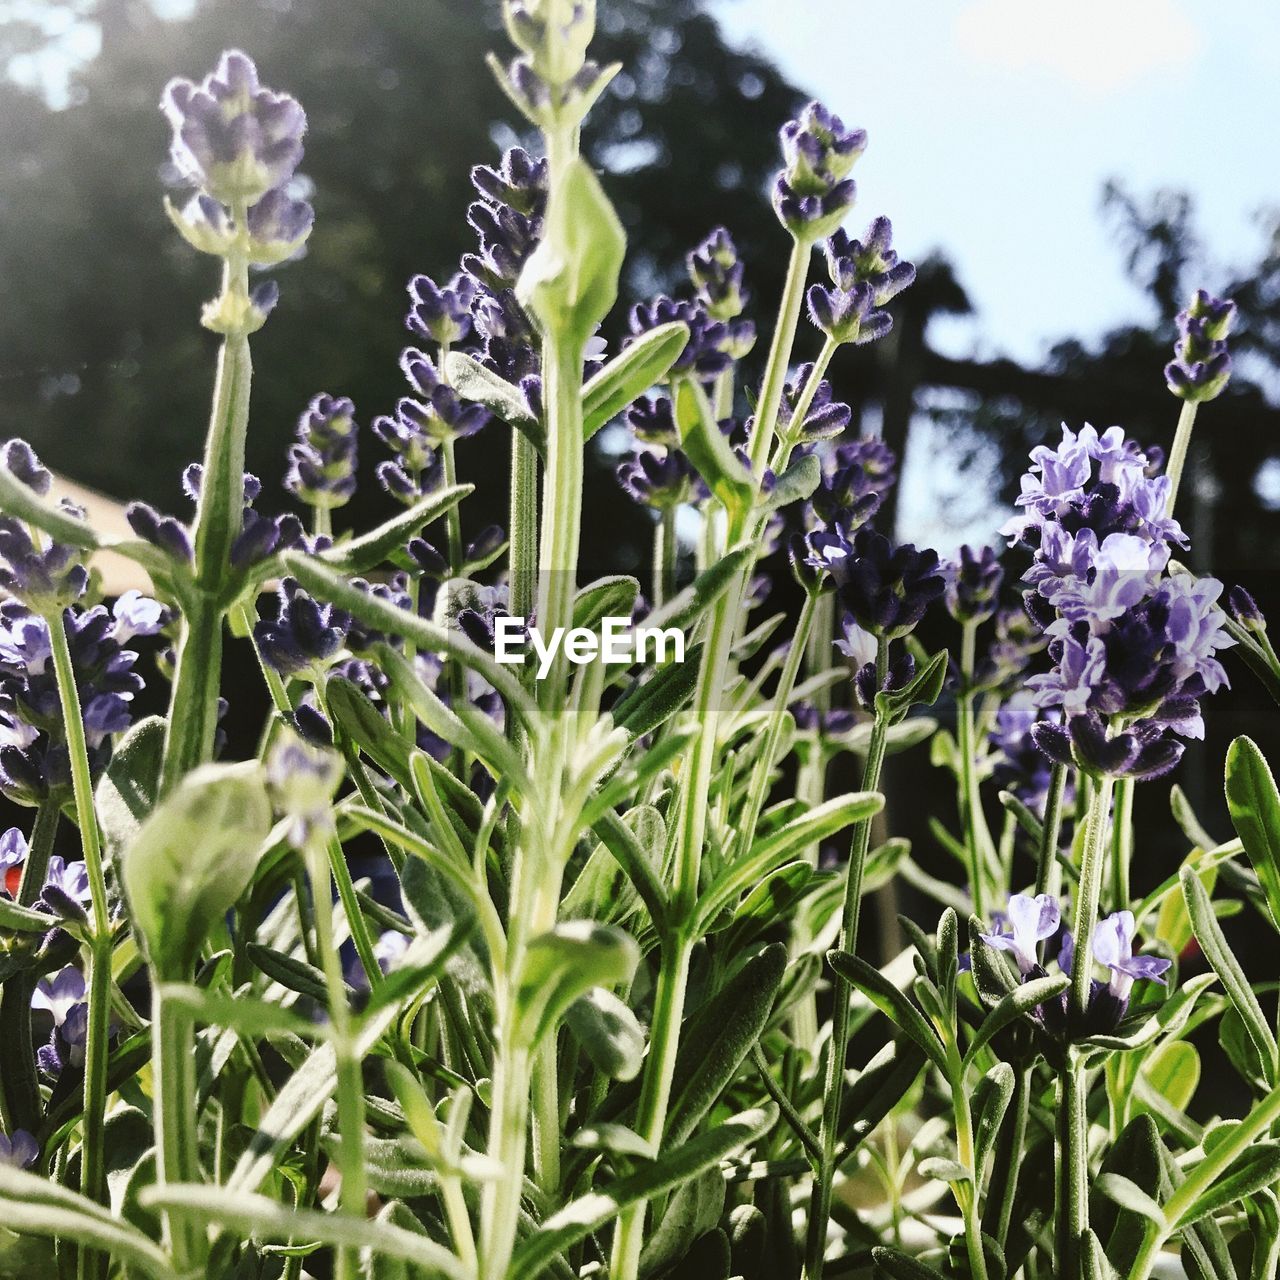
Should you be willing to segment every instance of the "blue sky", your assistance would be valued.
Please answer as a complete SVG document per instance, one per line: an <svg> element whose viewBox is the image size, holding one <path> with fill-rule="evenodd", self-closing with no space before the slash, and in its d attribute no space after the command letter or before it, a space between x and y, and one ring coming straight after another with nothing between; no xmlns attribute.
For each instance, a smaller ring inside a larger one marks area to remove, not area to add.
<svg viewBox="0 0 1280 1280"><path fill-rule="evenodd" d="M1263 238L1254 216L1262 206L1280 206L1280 3L1271 0L895 0L717 0L716 11L731 40L763 49L798 84L870 134L870 147L857 168L861 201L852 223L882 212L891 216L908 257L940 246L950 256L979 311L976 320L939 327L934 341L954 354L1003 352L1034 360L1055 337L1091 337L1117 321L1151 319L1145 300L1123 279L1121 254L1099 209L1103 183L1115 176L1140 195L1166 185L1196 196L1209 285L1219 283L1223 266L1256 260Z"/></svg>

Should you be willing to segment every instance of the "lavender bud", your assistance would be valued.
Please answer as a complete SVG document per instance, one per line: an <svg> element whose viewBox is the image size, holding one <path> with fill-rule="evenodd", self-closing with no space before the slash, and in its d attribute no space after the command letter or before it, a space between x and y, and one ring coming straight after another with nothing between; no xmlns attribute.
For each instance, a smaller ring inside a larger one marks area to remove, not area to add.
<svg viewBox="0 0 1280 1280"><path fill-rule="evenodd" d="M1251 594L1242 586L1237 585L1230 589L1227 599L1227 609L1233 619L1242 627L1254 633L1266 632L1267 626L1265 617Z"/></svg>
<svg viewBox="0 0 1280 1280"><path fill-rule="evenodd" d="M160 105L172 128L171 159L187 181L226 205L252 204L268 192L285 184L292 176L302 156L302 138L307 124L302 108L293 98L261 87L253 61L240 51L225 51L216 70L198 85L187 79L175 79L167 86Z"/></svg>
<svg viewBox="0 0 1280 1280"><path fill-rule="evenodd" d="M421 274L413 277L408 286L411 303L405 326L418 337L444 345L454 344L467 337L472 328L471 311L476 295L476 283L470 276L459 273L445 286L439 286L429 277Z"/></svg>
<svg viewBox="0 0 1280 1280"><path fill-rule="evenodd" d="M847 176L868 142L865 130L849 130L838 117L816 102L808 104L798 119L789 122L780 130L785 169L776 178L773 195L774 208L785 227L798 239L812 242L836 230L852 206L856 195L855 184Z"/></svg>
<svg viewBox="0 0 1280 1280"><path fill-rule="evenodd" d="M993 549L987 545L975 551L971 546L962 546L956 561L948 567L948 581L946 595L947 608L955 620L963 624L983 622L995 613L1000 586L1003 582L1004 572Z"/></svg>
<svg viewBox="0 0 1280 1280"><path fill-rule="evenodd" d="M638 451L628 460L619 465L616 473L620 485L632 500L660 511L669 510L691 500L696 474L684 453L677 448L670 448L661 453L649 450Z"/></svg>
<svg viewBox="0 0 1280 1280"><path fill-rule="evenodd" d="M248 210L246 224L248 233L247 250L250 261L259 266L274 265L296 256L302 249L311 232L314 221L314 210L308 201L290 198L282 189L277 188L268 192Z"/></svg>
<svg viewBox="0 0 1280 1280"><path fill-rule="evenodd" d="M723 227L718 227L686 257L688 272L697 292L697 297L713 320L730 321L741 315L750 296L743 285L744 268L729 232Z"/></svg>
<svg viewBox="0 0 1280 1280"><path fill-rule="evenodd" d="M352 623L350 615L331 604L322 604L303 591L295 580L286 578L279 587L277 618L259 620L254 627L254 638L264 662L283 676L304 676L310 679L319 679L345 645Z"/></svg>
<svg viewBox="0 0 1280 1280"><path fill-rule="evenodd" d="M297 441L289 450L289 469L284 482L285 488L310 506L321 508L334 508L344 505L356 491L357 431L352 400L322 393L314 397L297 423Z"/></svg>
<svg viewBox="0 0 1280 1280"><path fill-rule="evenodd" d="M267 785L276 809L289 820L288 839L296 848L305 849L318 839L325 839L332 833L334 821L332 799L344 775L341 760L335 751L313 747L296 736L284 735L267 760Z"/></svg>

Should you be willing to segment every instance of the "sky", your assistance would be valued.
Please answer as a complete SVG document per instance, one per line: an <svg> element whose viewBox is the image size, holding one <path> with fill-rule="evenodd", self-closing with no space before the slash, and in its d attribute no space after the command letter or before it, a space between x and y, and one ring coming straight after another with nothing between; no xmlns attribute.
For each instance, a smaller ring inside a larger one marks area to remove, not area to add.
<svg viewBox="0 0 1280 1280"><path fill-rule="evenodd" d="M976 320L947 322L930 334L935 345L955 355L1006 353L1030 361L1061 337L1092 338L1115 323L1153 319L1144 297L1124 279L1122 253L1100 208L1103 184L1115 177L1140 197L1165 186L1193 193L1206 252L1205 284L1221 284L1227 267L1256 260L1264 240L1256 213L1280 205L1280 3L1270 0L907 0L716 0L715 11L732 42L760 48L797 84L870 134L870 146L856 168L860 197L851 225L883 212L891 217L904 256L922 256L935 246L947 252L978 311Z"/></svg>

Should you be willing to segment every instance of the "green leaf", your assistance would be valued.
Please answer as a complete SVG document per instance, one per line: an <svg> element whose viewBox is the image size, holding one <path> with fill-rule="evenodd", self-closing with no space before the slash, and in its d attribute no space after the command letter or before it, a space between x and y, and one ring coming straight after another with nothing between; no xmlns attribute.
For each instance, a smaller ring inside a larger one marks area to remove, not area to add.
<svg viewBox="0 0 1280 1280"><path fill-rule="evenodd" d="M195 1022L228 1028L251 1040L287 1033L303 1039L316 1037L322 1030L315 1022L292 1012L278 1004L255 997L245 988L232 995L212 992L190 984L166 983L161 985L161 993L166 1001L187 1011ZM325 999L323 987L320 998Z"/></svg>
<svg viewBox="0 0 1280 1280"><path fill-rule="evenodd" d="M1145 1218L1162 1228L1165 1222L1163 1213L1159 1204L1132 1180L1114 1172L1105 1172L1098 1175L1091 1185L1122 1208Z"/></svg>
<svg viewBox="0 0 1280 1280"><path fill-rule="evenodd" d="M1018 1019L1031 1013L1036 1007L1062 993L1070 984L1069 975L1057 974L1025 982L1004 996L987 1015L967 1049L964 1060L965 1067L972 1064L978 1052L1006 1027Z"/></svg>
<svg viewBox="0 0 1280 1280"><path fill-rule="evenodd" d="M318 553L319 561L340 573L350 575L366 573L383 564L421 529L443 516L474 491L475 485L462 484L440 489L367 533L339 543Z"/></svg>
<svg viewBox="0 0 1280 1280"><path fill-rule="evenodd" d="M805 454L793 462L777 479L774 489L767 495L762 505L763 511L768 512L806 500L815 492L821 480L821 464L815 454Z"/></svg>
<svg viewBox="0 0 1280 1280"><path fill-rule="evenodd" d="M1030 838L1038 848L1043 839L1043 824L1039 817L1022 801L1010 792L1001 790L999 794L999 799L1003 807L1013 815L1019 826Z"/></svg>
<svg viewBox="0 0 1280 1280"><path fill-rule="evenodd" d="M208 1184L191 1185L172 1184L147 1188L139 1194L141 1204L164 1211L178 1210L186 1216L256 1239L284 1243L302 1240L320 1242L334 1246L365 1249L375 1255L401 1258L447 1280L468 1280L468 1271L452 1252L422 1236L384 1221L376 1222L340 1213L292 1209L268 1197Z"/></svg>
<svg viewBox="0 0 1280 1280"><path fill-rule="evenodd" d="M545 448L545 434L542 424L530 411L529 406L521 390L507 381L472 357L462 352L451 351L445 359L445 374L454 390L464 399L482 404L501 420L526 436L541 453Z"/></svg>
<svg viewBox="0 0 1280 1280"><path fill-rule="evenodd" d="M606 617L628 619L632 616L640 587L639 583L633 576L615 575L598 579L580 590L575 597L573 609L573 626L595 631Z"/></svg>
<svg viewBox="0 0 1280 1280"><path fill-rule="evenodd" d="M606 317L616 301L619 278L625 254L626 238L621 222L588 163L576 156L564 166L550 192L541 241L526 262L515 287L518 301L538 319L544 334L564 334L584 346L594 327Z"/></svg>
<svg viewBox="0 0 1280 1280"><path fill-rule="evenodd" d="M893 837L868 854L863 876L863 885L864 893L870 893L890 882L898 873L905 861L909 858L912 846L910 839Z"/></svg>
<svg viewBox="0 0 1280 1280"><path fill-rule="evenodd" d="M674 411L682 447L691 462L718 501L731 513L743 511L753 500L756 487L754 479L735 452L720 428L705 390L694 378L684 376L673 387Z"/></svg>
<svg viewBox="0 0 1280 1280"><path fill-rule="evenodd" d="M105 772L95 788L95 807L106 848L112 860L118 859L124 850L136 837L142 824L157 803L166 725L162 718L152 716L136 722L119 741Z"/></svg>
<svg viewBox="0 0 1280 1280"><path fill-rule="evenodd" d="M409 763L410 747L403 734L397 732L375 704L368 697L361 688L345 677L330 675L325 684L325 704L338 728L381 769L407 790L412 790Z"/></svg>
<svg viewBox="0 0 1280 1280"><path fill-rule="evenodd" d="M928 662L905 687L897 691L877 693L875 700L877 714L892 720L902 717L913 707L919 705L933 705L941 694L947 675L948 652L943 650L931 658Z"/></svg>
<svg viewBox="0 0 1280 1280"><path fill-rule="evenodd" d="M634 1079L639 1073L643 1060L646 1043L645 1031L632 1011L621 999L603 987L595 987L570 1005L565 1014L566 1025L579 1040L584 1050L595 1066L609 1078L624 1081Z"/></svg>
<svg viewBox="0 0 1280 1280"><path fill-rule="evenodd" d="M46 912L20 906L7 896L0 895L0 930L42 934L46 933L58 923L57 919Z"/></svg>
<svg viewBox="0 0 1280 1280"><path fill-rule="evenodd" d="M4 1227L11 1231L64 1242L75 1242L98 1250L156 1280L173 1280L176 1275L166 1254L136 1228L114 1218L108 1210L44 1177L0 1164L0 1203L4 1208Z"/></svg>
<svg viewBox="0 0 1280 1280"><path fill-rule="evenodd" d="M670 663L657 671L648 679L633 686L610 710L616 724L635 738L646 735L664 723L685 705L696 688L703 647L699 644L688 650L684 663Z"/></svg>
<svg viewBox="0 0 1280 1280"><path fill-rule="evenodd" d="M1148 1085L1178 1111L1185 1112L1195 1093L1200 1079L1201 1069L1199 1053L1191 1043L1181 1040L1169 1040L1156 1048L1142 1063L1141 1072Z"/></svg>
<svg viewBox="0 0 1280 1280"><path fill-rule="evenodd" d="M664 1152L653 1164L580 1197L559 1210L517 1246L507 1272L507 1280L536 1280L549 1261L592 1233L603 1229L630 1205L642 1203L667 1192L719 1164L721 1160L770 1131L778 1118L773 1108L764 1108L741 1113L682 1145Z"/></svg>
<svg viewBox="0 0 1280 1280"><path fill-rule="evenodd" d="M1280 1181L1280 1143L1270 1141L1253 1144L1180 1216L1177 1226L1182 1228L1220 1210L1239 1205L1250 1196Z"/></svg>
<svg viewBox="0 0 1280 1280"><path fill-rule="evenodd" d="M717 1225L723 1211L726 1197L725 1178L718 1167L713 1167L681 1184L674 1192L659 1220L648 1230L640 1261L640 1275L643 1280L663 1274L669 1268L682 1260L695 1242Z"/></svg>
<svg viewBox="0 0 1280 1280"><path fill-rule="evenodd" d="M914 1004L878 970L859 957L845 952L830 951L827 958L836 975L861 992L897 1026L910 1037L934 1064L945 1074L949 1074L949 1066L944 1050L935 1033Z"/></svg>
<svg viewBox="0 0 1280 1280"><path fill-rule="evenodd" d="M683 1142L729 1086L766 1026L787 967L787 952L781 944L770 944L745 963L714 996L707 1000L685 1023L673 1075L665 1142Z"/></svg>
<svg viewBox="0 0 1280 1280"><path fill-rule="evenodd" d="M1144 1047L1163 1035L1174 1035L1184 1026L1193 1011L1195 1003L1206 988L1218 980L1215 973L1197 975L1183 983L1147 1016L1141 1012L1123 1022L1112 1035L1090 1037L1086 1043L1108 1049L1130 1050Z"/></svg>
<svg viewBox="0 0 1280 1280"><path fill-rule="evenodd" d="M529 941L517 991L518 1031L525 1044L535 1045L557 1025L571 1004L594 987L611 987L630 980L639 959L639 950L632 938L619 929L582 920L558 924L554 929Z"/></svg>
<svg viewBox="0 0 1280 1280"><path fill-rule="evenodd" d="M742 543L732 548L714 564L700 573L691 584L683 589L666 604L648 615L645 620L646 627L678 627L687 631L732 585L741 571L757 557L758 549L753 543Z"/></svg>
<svg viewBox="0 0 1280 1280"><path fill-rule="evenodd" d="M615 860L645 904L655 928L662 930L666 922L666 892L659 879L658 873L665 840L665 824L660 813L651 806L639 806L620 818L612 809L606 811L595 824L593 829L604 847ZM572 898L577 888L576 882L568 897Z"/></svg>
<svg viewBox="0 0 1280 1280"><path fill-rule="evenodd" d="M981 1080L974 1092L972 1103L975 1125L975 1148L974 1163L977 1183L982 1183L988 1157L992 1151L1014 1090L1015 1072L1008 1063L998 1062Z"/></svg>
<svg viewBox="0 0 1280 1280"><path fill-rule="evenodd" d="M736 902L742 893L758 884L760 880L820 841L855 823L871 817L883 807L883 796L876 792L858 792L836 797L810 809L800 817L757 839L748 853L728 866L715 880L700 901L697 919L703 929L722 911Z"/></svg>
<svg viewBox="0 0 1280 1280"><path fill-rule="evenodd" d="M205 765L186 776L146 819L123 859L123 882L131 907L133 924L155 969L165 978L183 979L190 971L205 937L247 888L256 868L263 843L272 828L272 813L260 764L251 761L240 765Z"/></svg>
<svg viewBox="0 0 1280 1280"><path fill-rule="evenodd" d="M951 1184L973 1182L973 1173L955 1160L941 1157L929 1157L919 1161L918 1170L922 1177Z"/></svg>
<svg viewBox="0 0 1280 1280"><path fill-rule="evenodd" d="M1268 1087L1274 1086L1277 1078L1277 1043L1255 994L1220 929L1209 895L1192 869L1184 868L1181 877L1182 890L1194 934L1206 958L1222 983L1226 993L1239 1014L1262 1059Z"/></svg>
<svg viewBox="0 0 1280 1280"><path fill-rule="evenodd" d="M892 1039L868 1062L851 1086L846 1087L842 1103L840 1129L846 1153L851 1151L877 1128L913 1086L926 1062L926 1055L911 1041L904 1037Z"/></svg>
<svg viewBox="0 0 1280 1280"><path fill-rule="evenodd" d="M1091 1229L1085 1233L1081 1248L1081 1258L1084 1280L1119 1280L1119 1275L1107 1258L1097 1237Z"/></svg>
<svg viewBox="0 0 1280 1280"><path fill-rule="evenodd" d="M689 338L688 326L678 321L661 325L645 333L633 341L617 356L604 365L583 387L583 408L585 435L588 439L649 389L663 380L686 346Z"/></svg>
<svg viewBox="0 0 1280 1280"><path fill-rule="evenodd" d="M1265 891L1273 924L1280 928L1280 793L1263 753L1249 737L1240 736L1233 741L1227 752L1225 790L1232 823Z"/></svg>
<svg viewBox="0 0 1280 1280"><path fill-rule="evenodd" d="M0 510L40 529L58 543L85 550L94 550L104 545L103 540L87 522L72 515L57 505L39 496L5 467L0 467Z"/></svg>
<svg viewBox="0 0 1280 1280"><path fill-rule="evenodd" d="M328 989L324 973L317 967L305 961L256 942L248 942L245 949L248 959L270 979L289 990L322 1003L327 1003Z"/></svg>
<svg viewBox="0 0 1280 1280"><path fill-rule="evenodd" d="M887 1280L943 1280L941 1273L921 1262L916 1258L900 1250L885 1246L877 1246L871 1251L877 1277L883 1277Z"/></svg>

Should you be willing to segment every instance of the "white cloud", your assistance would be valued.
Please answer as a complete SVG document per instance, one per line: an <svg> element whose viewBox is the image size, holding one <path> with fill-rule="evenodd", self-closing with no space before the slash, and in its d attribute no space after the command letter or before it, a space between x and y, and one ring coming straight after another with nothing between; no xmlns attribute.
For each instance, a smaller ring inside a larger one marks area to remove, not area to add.
<svg viewBox="0 0 1280 1280"><path fill-rule="evenodd" d="M1201 48L1201 33L1175 0L976 0L956 15L954 32L960 53L977 61L1017 71L1047 71L1082 89L1105 94L1126 88L1154 72L1171 73L1185 69Z"/></svg>

